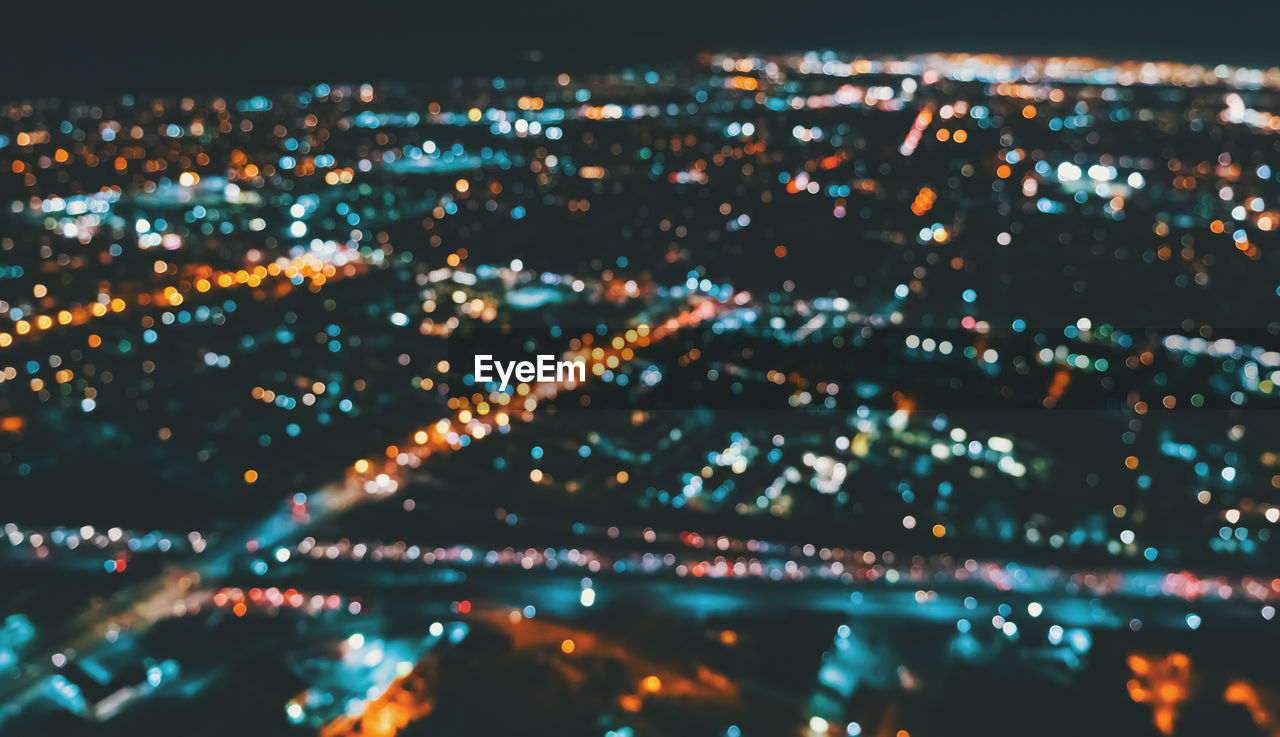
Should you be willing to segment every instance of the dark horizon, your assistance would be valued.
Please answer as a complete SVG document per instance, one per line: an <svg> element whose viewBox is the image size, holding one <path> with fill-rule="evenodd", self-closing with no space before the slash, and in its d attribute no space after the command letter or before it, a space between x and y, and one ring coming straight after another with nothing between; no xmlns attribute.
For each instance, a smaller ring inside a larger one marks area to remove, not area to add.
<svg viewBox="0 0 1280 737"><path fill-rule="evenodd" d="M501 3L460 9L388 8L383 4L361 4L356 14L333 2L290 8L253 8L252 12L180 19L172 12L133 12L124 17L103 15L65 29L48 10L10 11L13 33L0 48L0 99L64 96L82 98L127 92L186 94L261 91L319 82L428 81L530 71L604 69L691 59L700 52L725 50L776 54L821 49L867 54L996 53L1018 56L1091 56L1105 59L1272 66L1280 63L1267 34L1280 23L1280 8L1273 6L1217 15L1240 20L1228 33L1218 33L1166 3L1138 2L1121 5L1095 0L1027 9L988 1L939 10L919 3L813 8L748 1L731 6L646 3L586 12L576 3L523 4Z"/></svg>

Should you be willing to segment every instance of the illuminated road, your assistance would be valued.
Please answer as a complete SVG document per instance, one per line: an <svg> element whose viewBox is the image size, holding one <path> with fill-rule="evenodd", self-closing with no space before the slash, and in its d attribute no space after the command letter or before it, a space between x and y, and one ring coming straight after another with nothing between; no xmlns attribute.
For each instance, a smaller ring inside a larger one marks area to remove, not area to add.
<svg viewBox="0 0 1280 737"><path fill-rule="evenodd" d="M89 654L113 628L142 632L163 618L185 613L189 607L200 604L209 595L196 585L229 573L232 562L247 551L263 549L298 539L307 528L362 502L385 496L370 494L365 486L372 464L363 460L345 477L309 495L308 518L302 522L285 503L279 511L245 529L224 536L218 546L193 559L188 570L172 568L161 575L115 593L105 605L91 609L75 619L68 630L53 637L39 632L36 650L44 653L25 658L28 663L19 677L0 685L0 702L11 706L0 709L0 722L16 711L27 693L58 672L51 659L55 653ZM572 385L534 384L521 411L510 415L498 411L486 417L472 417L470 411L462 410L450 421L444 420L417 434L415 441L405 447L419 458L458 447L456 433L451 436L453 421L478 440L503 421L531 419L539 400L549 400ZM689 326L696 325L735 306L698 297L693 305L655 327L647 342L659 340ZM399 478L405 467L391 459L377 469L388 481ZM609 351L609 355L623 355L620 349Z"/></svg>

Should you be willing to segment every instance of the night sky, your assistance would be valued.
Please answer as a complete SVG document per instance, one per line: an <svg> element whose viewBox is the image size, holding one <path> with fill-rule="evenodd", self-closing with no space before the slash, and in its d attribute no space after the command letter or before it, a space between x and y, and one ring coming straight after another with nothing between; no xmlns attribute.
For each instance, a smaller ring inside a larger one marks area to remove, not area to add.
<svg viewBox="0 0 1280 737"><path fill-rule="evenodd" d="M662 2L538 3L194 3L106 5L83 11L47 3L4 9L6 32L0 48L0 95L70 94L80 96L119 91L236 91L318 81L416 80L515 72L527 68L534 49L548 68L572 70L688 58L700 50L729 49L772 53L824 47L861 53L901 53L940 51L1099 56L1109 58L1274 65L1280 61L1273 34L1280 21L1280 6L1273 3L1218 2L1214 4L1093 0L1070 2L834 2Z"/></svg>

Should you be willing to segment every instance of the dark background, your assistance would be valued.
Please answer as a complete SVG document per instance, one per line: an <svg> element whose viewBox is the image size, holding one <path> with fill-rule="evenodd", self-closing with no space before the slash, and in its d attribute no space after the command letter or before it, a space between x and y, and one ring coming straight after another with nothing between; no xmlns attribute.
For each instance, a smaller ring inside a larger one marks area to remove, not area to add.
<svg viewBox="0 0 1280 737"><path fill-rule="evenodd" d="M459 75L516 74L534 63L556 71L591 70L692 56L699 50L780 51L829 48L865 54L940 51L1102 56L1107 58L1271 65L1280 64L1280 3L1266 1L1174 3L1149 0L909 1L844 2L699 0L642 2L603 0L599 2L378 2L359 0L348 2L167 2L75 4L36 2L9 5L0 11L0 98L53 95L90 96L123 91L182 92L263 90L289 84L434 79Z"/></svg>

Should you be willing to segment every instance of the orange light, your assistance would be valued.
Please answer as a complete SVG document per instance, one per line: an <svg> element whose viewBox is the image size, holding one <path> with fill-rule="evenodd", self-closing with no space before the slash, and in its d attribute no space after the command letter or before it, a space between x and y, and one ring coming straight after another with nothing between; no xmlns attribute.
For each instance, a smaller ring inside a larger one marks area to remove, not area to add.
<svg viewBox="0 0 1280 737"><path fill-rule="evenodd" d="M574 652L577 647L572 639L566 639L561 642L560 647L561 651L565 654L570 654Z"/></svg>
<svg viewBox="0 0 1280 737"><path fill-rule="evenodd" d="M258 480L258 474L256 470L250 469L245 471L243 476L246 483L253 484Z"/></svg>
<svg viewBox="0 0 1280 737"><path fill-rule="evenodd" d="M661 680L655 675L651 675L643 679L641 686L644 690L650 693L656 693L660 691L662 687Z"/></svg>

